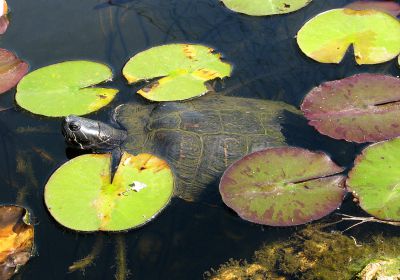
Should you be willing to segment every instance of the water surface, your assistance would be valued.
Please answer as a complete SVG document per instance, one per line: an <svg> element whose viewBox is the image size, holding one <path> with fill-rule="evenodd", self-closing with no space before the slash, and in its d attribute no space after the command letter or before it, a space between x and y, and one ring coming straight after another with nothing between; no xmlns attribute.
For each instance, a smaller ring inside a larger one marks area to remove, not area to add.
<svg viewBox="0 0 400 280"><path fill-rule="evenodd" d="M251 17L231 12L216 0L137 0L125 1L119 6L104 5L103 0L55 0L15 1L9 0L12 11L9 29L0 39L0 47L14 51L22 58L29 62L31 70L66 60L81 59L99 61L109 65L114 69L115 79L109 85L120 89L120 93L110 105L89 117L106 121L112 109L123 102L132 101L143 102L134 93L137 87L127 86L121 76L121 68L131 56L152 46L176 42L188 42L208 45L223 53L225 59L234 65L233 77L215 85L217 90L229 95L278 100L297 106L308 91L322 82L345 77L359 72L389 73L395 75L399 73L394 61L374 66L356 66L351 55L346 56L345 61L339 65L325 65L315 62L301 54L295 41L295 34L306 21L318 13L332 8L341 7L351 1L343 0L316 0L307 7L292 14L268 17ZM14 102L15 88L0 97L0 106L12 108L0 113L0 203L10 203L21 202L33 212L36 222L36 234L37 256L30 261L19 275L19 279L113 279L117 267L115 259L115 234L103 234L106 241L99 257L85 272L68 273L68 266L89 253L98 234L82 234L67 230L55 222L46 210L43 201L43 188L47 180L55 169L73 155L66 151L60 128L61 119L52 119L33 115L17 107ZM239 259L249 258L260 245L288 235L301 227L285 228L274 228L252 224L240 219L219 201L216 205L188 203L175 198L169 207L155 220L142 228L122 234L126 241L127 263L132 279L202 279L203 272L232 258ZM316 150L326 150L337 163L349 168L356 154L362 146L333 140L320 135L311 128L304 132L315 140L299 139L297 144ZM399 233L394 227L364 225L356 229L352 234L370 230ZM347 213L361 214L349 199L343 207Z"/></svg>

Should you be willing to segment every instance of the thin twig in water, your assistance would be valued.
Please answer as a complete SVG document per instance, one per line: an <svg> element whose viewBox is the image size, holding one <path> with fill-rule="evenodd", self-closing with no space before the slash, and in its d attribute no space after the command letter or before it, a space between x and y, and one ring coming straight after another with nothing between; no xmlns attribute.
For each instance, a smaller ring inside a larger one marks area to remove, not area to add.
<svg viewBox="0 0 400 280"><path fill-rule="evenodd" d="M396 226L400 226L400 222L391 221L381 220L374 217L357 217L345 214L337 214L343 217L342 218L341 221L358 221L357 223L349 227L342 231L343 232L348 231L348 230L364 223L371 222L386 224Z"/></svg>
<svg viewBox="0 0 400 280"><path fill-rule="evenodd" d="M95 259L97 258L101 251L103 247L103 238L105 238L101 235L99 235L96 240L91 252L85 257L77 261L76 261L68 268L69 272L73 272L77 270L79 270L83 271L89 266L93 264Z"/></svg>
<svg viewBox="0 0 400 280"><path fill-rule="evenodd" d="M115 276L116 280L124 280L126 279L128 274L126 258L126 245L124 237L121 233L116 238L116 259L117 267Z"/></svg>
<svg viewBox="0 0 400 280"><path fill-rule="evenodd" d="M350 236L353 240L355 244L356 247L362 247L362 245L357 243L357 241L355 237L351 236Z"/></svg>

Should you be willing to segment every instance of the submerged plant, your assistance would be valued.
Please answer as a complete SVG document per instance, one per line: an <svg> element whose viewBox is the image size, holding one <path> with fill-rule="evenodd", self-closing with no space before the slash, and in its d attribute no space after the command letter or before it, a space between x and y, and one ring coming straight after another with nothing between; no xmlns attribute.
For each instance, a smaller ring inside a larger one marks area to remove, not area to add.
<svg viewBox="0 0 400 280"><path fill-rule="evenodd" d="M379 259L385 258L390 259L396 258L400 254L399 237L376 237L370 242L361 243L352 238L337 232L325 232L320 229L318 225L308 227L293 235L289 240L285 241L279 240L273 243L262 246L259 250L255 251L252 262L240 261L231 260L225 264L220 266L217 270L212 270L205 274L207 279L218 280L235 280L248 279L252 280L267 279L278 279L287 280L291 279L306 280L314 279L329 280L333 279L344 280L352 279L358 275L369 265Z"/></svg>

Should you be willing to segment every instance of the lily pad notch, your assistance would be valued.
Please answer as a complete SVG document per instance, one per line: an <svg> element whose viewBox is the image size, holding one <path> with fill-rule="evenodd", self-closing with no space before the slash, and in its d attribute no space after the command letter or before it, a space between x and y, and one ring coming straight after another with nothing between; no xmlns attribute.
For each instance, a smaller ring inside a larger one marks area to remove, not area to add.
<svg viewBox="0 0 400 280"><path fill-rule="evenodd" d="M297 35L297 43L304 54L313 59L319 62L326 63L339 63L343 58L350 45L353 45L355 58L357 64L374 64L386 62L396 57L400 52L400 23L398 19L384 12L373 10L355 10L344 8L330 10L322 13L309 20L299 31Z"/></svg>
<svg viewBox="0 0 400 280"><path fill-rule="evenodd" d="M45 203L50 213L59 223L68 228L79 231L120 231L135 228L145 224L154 218L170 201L174 188L174 178L171 170L166 162L150 154L140 154L136 156L124 152L116 172L111 182L111 154L91 154L79 156L67 162L56 170L45 185Z"/></svg>
<svg viewBox="0 0 400 280"><path fill-rule="evenodd" d="M230 76L231 72L231 65L221 60L222 55L215 52L212 48L200 45L190 44L169 44L151 48L133 56L126 64L121 72L130 84L142 81L147 81L153 79L157 79L151 82L137 92L145 98L152 101L173 101L184 100L203 95L210 90L208 90L205 82Z"/></svg>
<svg viewBox="0 0 400 280"><path fill-rule="evenodd" d="M235 211L241 218L255 223L274 226L291 226L303 224L326 216L340 206L346 192L344 185L345 176L337 174L344 170L333 162L326 154L313 152L304 149L292 147L269 148L249 154L233 164L226 170L221 179L219 189L224 203Z"/></svg>
<svg viewBox="0 0 400 280"><path fill-rule="evenodd" d="M60 117L70 115L84 115L95 111L110 103L119 91L116 89L108 88L92 87L95 85L112 79L112 71L108 66L100 63L89 61L78 60L58 63L35 70L24 77L17 86L16 101L18 105L32 113L52 117Z"/></svg>

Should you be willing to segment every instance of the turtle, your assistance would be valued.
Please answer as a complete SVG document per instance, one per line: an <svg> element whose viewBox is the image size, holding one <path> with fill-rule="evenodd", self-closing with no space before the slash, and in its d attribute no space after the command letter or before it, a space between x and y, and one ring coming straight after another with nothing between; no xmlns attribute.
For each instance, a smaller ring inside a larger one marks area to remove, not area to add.
<svg viewBox="0 0 400 280"><path fill-rule="evenodd" d="M65 117L62 126L62 131L68 145L74 148L99 152L119 148L132 154L147 152L167 160L175 174L175 195L189 201L196 201L201 200L214 201L218 194L218 188L214 185L228 166L246 154L266 148L286 145L285 137L283 129L288 119L287 114L301 114L294 106L278 101L264 100L214 94L208 94L196 99L183 102L170 102L143 104L130 102L117 106L112 113L112 121L114 125L72 115ZM302 128L295 125L291 129L298 130ZM116 128L117 123L121 128Z"/></svg>

